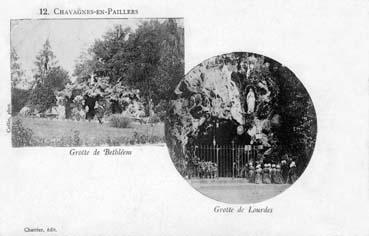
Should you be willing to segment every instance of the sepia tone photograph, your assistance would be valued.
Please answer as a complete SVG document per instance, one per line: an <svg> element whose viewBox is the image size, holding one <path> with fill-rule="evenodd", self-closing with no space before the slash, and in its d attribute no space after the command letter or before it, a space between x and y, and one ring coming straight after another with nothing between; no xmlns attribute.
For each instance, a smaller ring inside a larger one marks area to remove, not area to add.
<svg viewBox="0 0 369 236"><path fill-rule="evenodd" d="M181 175L199 192L213 199L228 203L255 203L274 197L288 188L301 176L307 167L314 150L317 131L317 120L313 103L307 91L295 74L284 65L268 57L254 53L242 52L234 52L213 57L204 61L192 69L177 86L174 92L177 99L172 100L166 125L166 139L172 161Z"/></svg>
<svg viewBox="0 0 369 236"><path fill-rule="evenodd" d="M13 147L38 146L109 146L164 143L164 123L169 99L174 96L173 91L184 75L184 37L183 18L137 18L135 19L53 19L11 20L11 61L11 126Z"/></svg>

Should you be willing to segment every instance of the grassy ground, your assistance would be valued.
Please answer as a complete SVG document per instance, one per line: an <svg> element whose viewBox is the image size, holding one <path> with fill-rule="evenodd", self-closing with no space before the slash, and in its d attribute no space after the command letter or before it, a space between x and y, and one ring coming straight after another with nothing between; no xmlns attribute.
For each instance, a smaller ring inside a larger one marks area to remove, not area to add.
<svg viewBox="0 0 369 236"><path fill-rule="evenodd" d="M202 194L215 200L228 203L239 204L254 203L263 201L273 197L281 193L287 189L291 185L287 184L255 184L242 182L224 183L216 183L192 182L191 185Z"/></svg>
<svg viewBox="0 0 369 236"><path fill-rule="evenodd" d="M29 128L33 131L33 135L38 137L47 138L59 138L65 136L70 136L75 131L79 131L79 137L82 139L83 143L90 142L94 140L104 140L108 137L112 139L117 138L127 137L131 137L136 133L142 135L164 137L164 123L148 124L141 124L133 122L130 128L118 128L110 127L108 123L99 124L97 121L90 121L92 122L84 121L60 120L50 120L42 118L21 118L24 127Z"/></svg>

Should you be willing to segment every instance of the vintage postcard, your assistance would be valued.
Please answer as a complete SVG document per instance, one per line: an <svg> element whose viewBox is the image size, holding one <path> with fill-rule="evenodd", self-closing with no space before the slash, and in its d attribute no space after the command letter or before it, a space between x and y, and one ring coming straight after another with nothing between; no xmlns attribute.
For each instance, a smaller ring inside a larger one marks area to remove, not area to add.
<svg viewBox="0 0 369 236"><path fill-rule="evenodd" d="M369 236L369 170L368 147L369 4L365 1L240 1L145 1L111 2L85 1L73 3L60 0L52 2L6 1L1 22L1 112L0 205L0 236L45 235L77 236L160 235L289 235Z"/></svg>

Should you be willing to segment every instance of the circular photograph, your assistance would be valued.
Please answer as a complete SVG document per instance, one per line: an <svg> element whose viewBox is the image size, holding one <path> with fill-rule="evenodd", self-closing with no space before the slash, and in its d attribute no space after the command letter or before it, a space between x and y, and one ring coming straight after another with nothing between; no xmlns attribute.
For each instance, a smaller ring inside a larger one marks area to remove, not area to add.
<svg viewBox="0 0 369 236"><path fill-rule="evenodd" d="M165 129L166 142L169 149L170 156L176 168L191 186L204 195L220 202L237 204L254 203L266 200L279 194L295 183L305 170L311 158L315 144L317 131L317 122L315 110L311 99L306 89L293 72L284 65L268 57L254 53L242 52L234 52L213 57L194 67L176 86L174 99L170 103Z"/></svg>

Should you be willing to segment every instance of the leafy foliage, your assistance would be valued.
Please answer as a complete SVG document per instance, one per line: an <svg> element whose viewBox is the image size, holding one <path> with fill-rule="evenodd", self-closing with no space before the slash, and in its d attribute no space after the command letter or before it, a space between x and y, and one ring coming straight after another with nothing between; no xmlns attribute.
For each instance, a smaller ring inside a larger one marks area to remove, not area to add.
<svg viewBox="0 0 369 236"><path fill-rule="evenodd" d="M51 70L47 73L45 83L46 86L51 88L55 91L56 90L60 90L64 89L66 84L70 81L68 72L59 66L49 69Z"/></svg>
<svg viewBox="0 0 369 236"><path fill-rule="evenodd" d="M29 99L30 103L36 110L40 112L44 112L48 109L56 104L56 97L55 97L53 89L49 86L44 85L40 83L38 83L31 92Z"/></svg>
<svg viewBox="0 0 369 236"><path fill-rule="evenodd" d="M20 89L17 85L21 84L24 79L24 72L21 68L21 66L19 62L19 57L14 48L11 48L10 60L11 62L11 115L15 115L27 104L30 93L30 91L25 89Z"/></svg>
<svg viewBox="0 0 369 236"><path fill-rule="evenodd" d="M175 20L170 19L162 23L155 21L146 22L140 26L130 38L130 57L132 58L128 72L128 82L133 86L140 89L147 102L152 98L154 105L158 104L164 97L169 99L173 96L172 92L183 76L184 72L184 51L183 29L176 24Z"/></svg>
<svg viewBox="0 0 369 236"><path fill-rule="evenodd" d="M215 178L217 174L216 174L218 171L218 167L216 163L209 161L199 161L197 164L198 173L200 178Z"/></svg>
<svg viewBox="0 0 369 236"><path fill-rule="evenodd" d="M14 118L13 117L12 126L12 143L13 147L18 147L31 146L32 144L32 137L33 133L32 130L24 127L20 119Z"/></svg>
<svg viewBox="0 0 369 236"><path fill-rule="evenodd" d="M288 68L281 66L275 67L274 74L278 80L278 85L280 90L278 111L281 116L282 122L277 133L280 146L284 153L282 154L288 154L298 161L298 169L299 175L306 167L312 154L314 148L316 137L317 127L315 110L311 99L308 93L302 84Z"/></svg>
<svg viewBox="0 0 369 236"><path fill-rule="evenodd" d="M35 65L37 66L37 71L34 75L36 82L31 92L30 97L30 104L34 106L39 112L43 112L50 108L56 104L56 99L55 92L64 89L67 83L70 82L69 76L67 71L57 65L56 59L50 45L49 40L46 40L44 44L42 49L36 57Z"/></svg>
<svg viewBox="0 0 369 236"><path fill-rule="evenodd" d="M22 80L24 76L24 72L21 68L21 66L19 62L19 57L14 48L11 48L10 60L11 64L11 87L13 88L17 86Z"/></svg>
<svg viewBox="0 0 369 236"><path fill-rule="evenodd" d="M72 145L75 146L80 146L82 143L82 141L80 137L80 132L76 130L74 132L73 130Z"/></svg>
<svg viewBox="0 0 369 236"><path fill-rule="evenodd" d="M96 40L92 47L81 55L80 59L75 68L74 74L77 78L77 83L86 86L94 92L90 94L94 96L98 94L106 99L118 102L121 106L125 106L127 101L122 94L127 94L127 86L131 89L137 89L145 101L147 114L150 109L157 104L164 98L167 99L174 95L172 91L184 74L184 32L182 27L177 25L176 20L171 19L161 22L157 20L145 21L133 32L128 28L124 28L120 25L116 26L105 34L102 39Z"/></svg>
<svg viewBox="0 0 369 236"><path fill-rule="evenodd" d="M34 76L37 82L39 82L45 85L45 81L50 70L56 65L56 61L55 56L51 48L49 40L47 39L43 45L43 47L39 53L36 57L35 66L36 64L37 71Z"/></svg>

